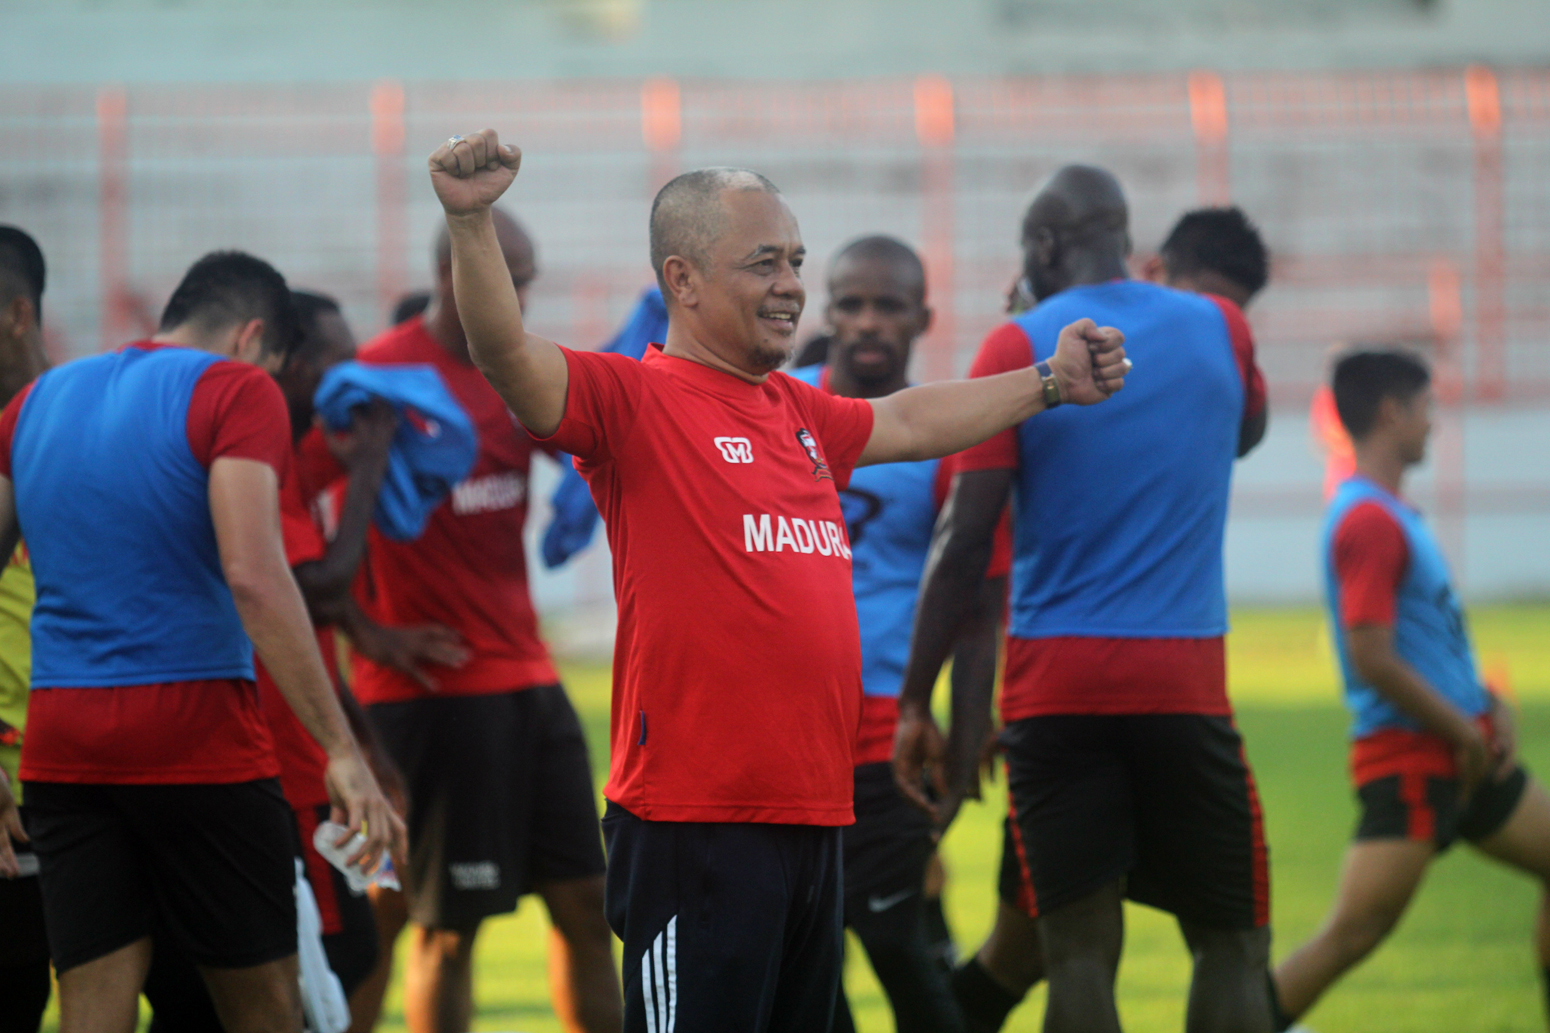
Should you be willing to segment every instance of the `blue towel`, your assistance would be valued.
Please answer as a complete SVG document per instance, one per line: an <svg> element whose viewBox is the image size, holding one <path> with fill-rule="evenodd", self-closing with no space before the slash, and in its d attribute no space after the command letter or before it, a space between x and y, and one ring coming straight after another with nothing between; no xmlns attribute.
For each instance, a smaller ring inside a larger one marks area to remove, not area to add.
<svg viewBox="0 0 1550 1033"><path fill-rule="evenodd" d="M560 566L588 545L594 535L599 515L586 482L576 470L570 456L561 453L562 479L551 498L553 517L545 531L542 542L542 556L546 567L552 569ZM642 359L650 343L664 341L668 322L666 307L659 289L652 286L644 292L622 329L601 351L626 355L638 361Z"/></svg>
<svg viewBox="0 0 1550 1033"><path fill-rule="evenodd" d="M326 372L315 395L315 406L327 426L338 432L351 426L351 410L380 397L394 406L400 417L391 448L388 468L374 511L374 524L391 539L411 542L421 535L434 509L473 468L478 455L478 440L471 420L432 366L421 364L368 365L353 361L338 364Z"/></svg>

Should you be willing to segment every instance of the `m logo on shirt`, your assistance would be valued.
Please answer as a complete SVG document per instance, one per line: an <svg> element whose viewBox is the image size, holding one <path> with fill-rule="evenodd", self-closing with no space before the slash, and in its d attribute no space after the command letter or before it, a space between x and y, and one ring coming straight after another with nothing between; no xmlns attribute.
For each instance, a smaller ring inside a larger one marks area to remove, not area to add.
<svg viewBox="0 0 1550 1033"><path fill-rule="evenodd" d="M726 462L734 464L750 464L754 462L752 449L750 440L745 437L729 437L722 436L712 439Z"/></svg>
<svg viewBox="0 0 1550 1033"><path fill-rule="evenodd" d="M812 472L815 481L825 479L833 480L832 476L826 462L818 448L817 442L806 428L799 428L796 432L797 439L806 453L809 459L815 465Z"/></svg>
<svg viewBox="0 0 1550 1033"><path fill-rule="evenodd" d="M794 553L810 554L816 552L821 555L847 559L851 558L851 551L845 539L845 533L837 522L776 515L773 520L770 514L743 514L743 529L746 552L780 552L788 549Z"/></svg>

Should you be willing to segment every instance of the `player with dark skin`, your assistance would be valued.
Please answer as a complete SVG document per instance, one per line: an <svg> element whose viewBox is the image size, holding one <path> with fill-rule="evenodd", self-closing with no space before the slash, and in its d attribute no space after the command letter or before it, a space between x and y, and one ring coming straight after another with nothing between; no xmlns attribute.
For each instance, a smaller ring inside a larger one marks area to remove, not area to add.
<svg viewBox="0 0 1550 1033"><path fill-rule="evenodd" d="M942 820L952 816L962 799L964 781L954 784L945 776L975 763L962 752L978 745L957 738L951 747L938 730L929 710L931 688L982 588L995 528L1011 496L1014 470L994 469L960 472L939 522L917 612L910 660L902 693L894 764L899 787ZM1001 901L994 927L976 959L1009 1002L1017 1001L1036 983L1054 973L1043 1027L1047 1033L1119 1031L1113 988L1123 944L1123 882L1118 882L1036 919ZM1074 165L1062 171L1033 199L1022 224L1024 279L1039 302L1070 287L1128 278L1128 214L1123 194L1114 178L1101 170ZM1258 1033L1271 1025L1265 978L1269 947L1268 929L1245 932L1199 928L1180 922L1195 965L1186 1026L1193 1033ZM980 679L975 712L990 710L994 678ZM937 790L934 802L921 789L923 771ZM1254 438L1251 427L1240 434L1240 449Z"/></svg>
<svg viewBox="0 0 1550 1033"><path fill-rule="evenodd" d="M553 922L548 951L551 1000L564 1029L578 1033L609 1033L620 1028L619 986L612 955L611 933L603 916L603 876L548 881L536 887ZM404 979L406 1022L415 1031L467 1030L473 1011L473 951L478 929L428 929L416 925ZM375 886L370 890L376 907L382 951L378 966L358 991L363 1006L352 1022L351 1033L367 1033L374 1027L391 973L393 945L409 919L405 894ZM452 251L449 233L443 227L436 241L436 287L423 319L427 332L455 359L472 362L468 340L454 300ZM537 271L535 245L513 217L491 208L495 238L513 289L524 306Z"/></svg>
<svg viewBox="0 0 1550 1033"><path fill-rule="evenodd" d="M932 312L926 304L924 274L917 257L891 238L871 237L853 243L835 261L829 276L827 387L833 394L857 398L881 398L906 388L913 344L930 327ZM931 956L930 971L923 976L916 962L916 943L890 942L890 931L874 930L863 918L852 923L894 1007L898 1028L956 1029L960 1020L953 1005L939 965L940 939L952 947L943 922L936 928L930 912L940 917L940 893L946 877L935 852L927 863L922 905L925 952ZM983 744L989 732L989 711L963 705L964 688L994 679L997 660L999 620L1006 591L1005 578L986 579L979 605L953 652L954 719L950 734L973 744ZM964 786L960 795L978 795L974 774L976 750L966 746L954 752L972 762L947 773L950 784ZM851 1028L848 1007L842 1002L837 1013L836 1030ZM853 868L847 878L847 888L857 873ZM864 640L870 632L863 621Z"/></svg>
<svg viewBox="0 0 1550 1033"><path fill-rule="evenodd" d="M420 665L424 662L456 666L467 660L467 652L454 631L439 625L392 627L377 624L363 613L350 591L364 554L371 514L385 472L396 421L390 406L381 401L358 411L349 433L324 433L332 454L350 474L335 533L325 558L299 565L293 569L315 623L338 625L361 655L401 671L429 687L429 678ZM298 443L316 422L314 396L325 373L333 366L356 357L356 341L340 310L330 304L314 304L309 333L274 376L285 397L291 418L293 437ZM358 737L369 733L356 701L346 700L346 712ZM374 763L381 779L391 768ZM319 297L298 293L300 299Z"/></svg>

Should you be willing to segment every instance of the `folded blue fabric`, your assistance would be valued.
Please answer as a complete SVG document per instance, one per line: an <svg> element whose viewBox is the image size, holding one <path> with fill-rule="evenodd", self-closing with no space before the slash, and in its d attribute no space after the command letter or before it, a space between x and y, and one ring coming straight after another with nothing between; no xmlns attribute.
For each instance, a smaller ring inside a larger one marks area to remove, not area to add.
<svg viewBox="0 0 1550 1033"><path fill-rule="evenodd" d="M368 365L352 361L336 365L326 372L315 395L315 406L327 426L337 432L351 427L351 410L379 397L393 405L400 417L391 447L388 469L374 511L374 524L391 539L411 542L421 535L434 509L473 468L478 452L478 439L471 420L433 366L422 364Z"/></svg>
<svg viewBox="0 0 1550 1033"><path fill-rule="evenodd" d="M542 557L547 568L556 568L587 546L594 535L599 515L586 482L576 470L570 456L562 454L556 457L562 464L562 479L551 498L553 516L542 538ZM643 358L649 344L665 340L668 319L664 301L659 288L651 287L644 292L621 330L601 351L626 355L638 361Z"/></svg>

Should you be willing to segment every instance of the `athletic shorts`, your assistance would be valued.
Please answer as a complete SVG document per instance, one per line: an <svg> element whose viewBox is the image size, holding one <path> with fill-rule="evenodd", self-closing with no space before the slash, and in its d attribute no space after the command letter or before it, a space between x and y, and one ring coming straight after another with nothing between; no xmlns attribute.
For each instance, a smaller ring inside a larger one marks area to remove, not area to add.
<svg viewBox="0 0 1550 1033"><path fill-rule="evenodd" d="M40 876L49 944L56 971L65 971L150 936L165 939L197 964L219 968L249 967L293 955L297 948L293 857L294 823L276 778L243 783L206 785L104 785L26 782L28 830L40 860Z"/></svg>
<svg viewBox="0 0 1550 1033"><path fill-rule="evenodd" d="M602 823L608 846L606 909L609 924L623 942L624 1033L732 1033L820 1033L829 1029L839 989L843 956L841 830L836 827L772 824L645 821L610 801Z"/></svg>
<svg viewBox="0 0 1550 1033"><path fill-rule="evenodd" d="M518 899L542 883L602 875L605 865L587 746L578 717L559 684L493 695L433 697L372 705L367 710L384 745L405 779L409 800L408 829L410 848L408 870L403 876L411 920L424 927L469 930L487 916L513 911Z"/></svg>
<svg viewBox="0 0 1550 1033"><path fill-rule="evenodd" d="M1447 850L1458 837L1475 843L1497 832L1513 814L1527 786L1527 771L1517 764L1501 778L1489 777L1480 783L1466 804L1461 798L1453 749L1444 739L1425 733L1390 728L1356 741L1352 745L1351 766L1361 811L1354 839L1358 841L1402 839L1435 844L1439 852Z"/></svg>
<svg viewBox="0 0 1550 1033"><path fill-rule="evenodd" d="M1230 717L1187 714L1053 715L1030 717L1009 724L1002 733L1011 808L1003 854L1002 901L1034 916L1056 910L1122 879L1127 898L1161 909L1202 928L1251 929L1269 924L1268 858L1257 791L1243 752L1242 741Z"/></svg>
<svg viewBox="0 0 1550 1033"><path fill-rule="evenodd" d="M853 926L867 914L880 914L904 905L919 906L926 868L934 847L932 819L902 795L895 784L890 762L876 762L855 767L854 800L855 824L842 828L844 871L844 910L846 926Z"/></svg>

